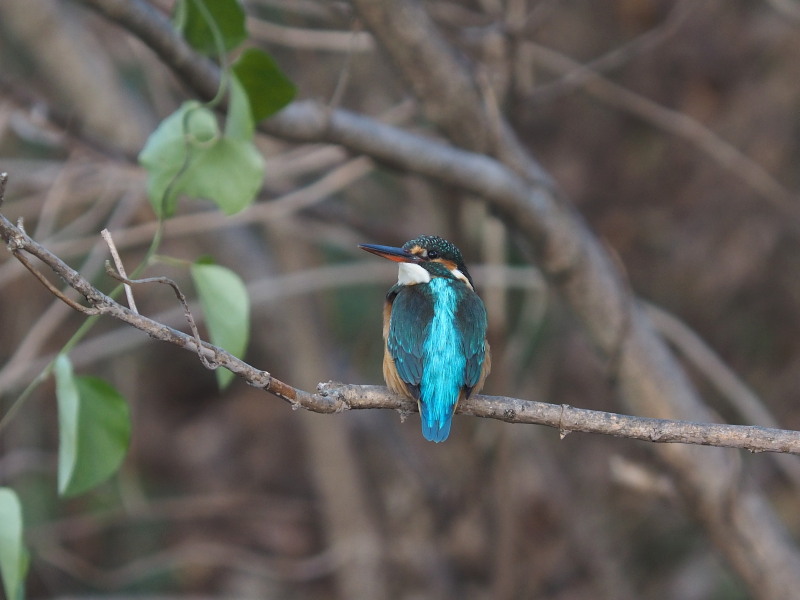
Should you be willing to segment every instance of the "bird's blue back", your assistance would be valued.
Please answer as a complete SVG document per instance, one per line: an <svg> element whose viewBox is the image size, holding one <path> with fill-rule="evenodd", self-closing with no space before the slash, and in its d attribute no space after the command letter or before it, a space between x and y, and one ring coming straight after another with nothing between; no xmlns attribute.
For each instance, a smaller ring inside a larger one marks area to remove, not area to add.
<svg viewBox="0 0 800 600"><path fill-rule="evenodd" d="M453 281L441 278L433 278L429 284L434 302L433 318L430 323L424 346L425 361L420 390L420 401L423 436L428 440L436 442L444 441L449 435L453 411L465 381L466 358L463 351L462 335L456 327L455 319L459 300Z"/></svg>
<svg viewBox="0 0 800 600"><path fill-rule="evenodd" d="M394 301L387 345L400 378L407 383L415 397L419 400L423 435L426 439L436 442L444 441L449 436L454 408L462 392L469 393L479 380L485 356L486 312L479 297L461 281L434 276L429 283L406 286L398 290Z"/></svg>

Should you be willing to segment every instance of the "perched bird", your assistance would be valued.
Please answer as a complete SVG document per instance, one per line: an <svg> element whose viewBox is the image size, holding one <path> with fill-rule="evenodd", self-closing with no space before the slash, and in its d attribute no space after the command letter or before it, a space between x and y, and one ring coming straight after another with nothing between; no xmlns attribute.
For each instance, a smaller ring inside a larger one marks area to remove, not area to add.
<svg viewBox="0 0 800 600"><path fill-rule="evenodd" d="M422 422L422 434L428 440L441 443L449 436L454 409L460 400L480 391L490 370L490 349L486 340L487 318L484 304L474 290L473 283L459 250L454 244L438 236L421 236L404 244L402 248L367 244L358 245L361 249L399 263L398 281L388 292L384 309L384 348L383 373L387 386L395 392L417 401Z"/></svg>

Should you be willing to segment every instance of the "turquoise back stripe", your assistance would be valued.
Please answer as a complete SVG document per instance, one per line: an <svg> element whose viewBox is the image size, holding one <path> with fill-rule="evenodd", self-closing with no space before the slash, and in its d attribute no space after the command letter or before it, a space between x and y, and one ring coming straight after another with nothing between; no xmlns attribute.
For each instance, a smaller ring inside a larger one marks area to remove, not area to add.
<svg viewBox="0 0 800 600"><path fill-rule="evenodd" d="M437 442L444 441L449 434L453 411L461 389L464 384L466 363L461 334L456 327L456 314L459 296L455 284L446 278L433 277L429 285L434 305L433 316L424 345L425 363L420 388L420 402L423 434L426 439Z"/></svg>

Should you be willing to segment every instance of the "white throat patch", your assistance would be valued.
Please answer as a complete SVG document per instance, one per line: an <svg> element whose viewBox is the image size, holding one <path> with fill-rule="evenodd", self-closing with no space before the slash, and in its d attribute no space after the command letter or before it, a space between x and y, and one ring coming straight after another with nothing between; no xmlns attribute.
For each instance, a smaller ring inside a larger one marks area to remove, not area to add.
<svg viewBox="0 0 800 600"><path fill-rule="evenodd" d="M412 285L430 282L431 278L430 273L422 267L417 264L404 262L399 264L398 280L398 284L403 285Z"/></svg>

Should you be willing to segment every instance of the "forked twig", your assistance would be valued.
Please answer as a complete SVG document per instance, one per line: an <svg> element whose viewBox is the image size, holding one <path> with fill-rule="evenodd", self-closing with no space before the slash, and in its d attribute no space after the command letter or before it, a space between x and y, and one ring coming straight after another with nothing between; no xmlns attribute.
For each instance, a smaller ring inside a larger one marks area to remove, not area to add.
<svg viewBox="0 0 800 600"><path fill-rule="evenodd" d="M12 249L11 251L15 258L29 271L56 297L75 310L87 315L92 316L101 313L97 308L85 306L69 297L56 287L41 273L36 269L24 255L22 250L18 249Z"/></svg>
<svg viewBox="0 0 800 600"><path fill-rule="evenodd" d="M283 382L235 357L223 349L201 341L184 296L175 282L165 277L157 277L135 280L123 278L108 263L107 272L115 279L127 284L158 283L170 285L183 305L194 336L190 336L132 311L105 295L60 259L28 236L0 213L0 236L19 259L22 252L33 254L88 300L94 314L109 315L145 332L153 338L168 342L197 353L206 366L213 363L227 368L255 387L266 390L298 407L321 413L332 413L350 409L380 408L407 411L415 410L414 404L389 392L385 387L338 384L320 384L316 393L310 393ZM541 424L559 429L562 434L578 431L604 434L656 442L686 443L747 449L754 452L768 451L800 454L800 432L766 428L643 418L505 397L476 396L459 404L458 413L518 423ZM46 284L49 290L63 299L63 293ZM76 309L86 313L87 307L79 305Z"/></svg>
<svg viewBox="0 0 800 600"><path fill-rule="evenodd" d="M129 279L124 275L115 271L112 267L109 261L106 261L106 273L111 277L127 286L152 283L158 283L170 286L173 290L184 309L184 313L193 335L197 349L197 353L200 360L206 368L213 370L219 367L219 363L214 360L209 359L202 351L204 346L194 319L185 296L180 289L177 283L165 276L153 277L138 279ZM130 307L137 312L134 306Z"/></svg>
<svg viewBox="0 0 800 600"><path fill-rule="evenodd" d="M101 232L101 234L108 246L116 267L117 271L122 278L127 278L127 274L112 237L108 229L104 228ZM123 282L124 288L130 309L138 313L131 286L127 283ZM108 273L108 263L106 269Z"/></svg>
<svg viewBox="0 0 800 600"><path fill-rule="evenodd" d="M67 296L47 279L42 273L37 270L25 256L22 252L26 249L24 241L25 232L20 218L13 235L6 237L8 249L19 262L56 297L75 310L87 315L95 315L100 312L95 308L85 306ZM0 209L4 203L6 186L8 179L8 173L2 172L0 175Z"/></svg>

